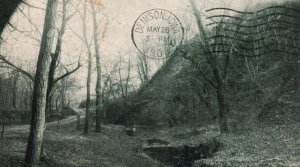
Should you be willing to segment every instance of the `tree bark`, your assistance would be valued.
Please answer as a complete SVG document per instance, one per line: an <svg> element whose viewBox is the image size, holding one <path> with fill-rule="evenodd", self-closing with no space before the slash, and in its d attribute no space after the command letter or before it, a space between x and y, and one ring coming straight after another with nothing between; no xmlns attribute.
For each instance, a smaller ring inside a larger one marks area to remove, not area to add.
<svg viewBox="0 0 300 167"><path fill-rule="evenodd" d="M14 13L18 6L22 1L23 0L1 0L0 3L0 37L6 25L8 24L11 17ZM1 41L0 44L1 46Z"/></svg>
<svg viewBox="0 0 300 167"><path fill-rule="evenodd" d="M80 116L81 115L77 114L77 128L75 129L80 130L81 129L80 126Z"/></svg>
<svg viewBox="0 0 300 167"><path fill-rule="evenodd" d="M88 69L86 85L87 89L86 107L86 114L84 126L84 134L88 134L89 132L89 127L90 109L90 84L91 80L92 64L92 55L91 48L88 41L87 36L86 29L87 31L86 23L86 19L87 5L87 1L85 1L84 8L84 13L82 19L83 17L83 35L84 37L83 42L85 43L88 53Z"/></svg>
<svg viewBox="0 0 300 167"><path fill-rule="evenodd" d="M13 91L12 104L15 109L17 108L17 94L18 86L17 88L18 78L18 73L15 73L13 77Z"/></svg>
<svg viewBox="0 0 300 167"><path fill-rule="evenodd" d="M63 3L63 13L61 25L60 29L58 33L57 41L56 45L55 52L51 57L51 61L50 68L48 76L48 80L47 95L47 105L46 110L46 114L50 112L51 106L51 93L53 88L55 84L55 80L54 78L57 65L57 61L60 55L62 43L62 39L64 34L67 23L67 18L66 14L67 2L64 0Z"/></svg>
<svg viewBox="0 0 300 167"><path fill-rule="evenodd" d="M221 84L218 84L217 94L219 110L219 117L220 129L221 133L224 133L229 131L228 124L228 116L227 107L225 99L225 92L223 83L219 83Z"/></svg>
<svg viewBox="0 0 300 167"><path fill-rule="evenodd" d="M216 56L210 51L210 46L208 43L206 33L203 25L201 19L199 12L196 7L194 0L190 0L190 3L196 18L196 19L200 33L200 37L203 37L199 40L202 41L204 47L203 47L206 58L207 61L210 66L217 84L216 86L218 106L219 106L219 115L220 129L221 133L227 132L229 131L228 124L228 115L226 101L225 90L225 86L224 81L221 75L220 69L219 69L217 64L218 64Z"/></svg>
<svg viewBox="0 0 300 167"><path fill-rule="evenodd" d="M95 131L98 133L102 132L101 131L101 126L102 122L101 117L101 66L100 61L101 63L100 57L98 35L98 28L97 23L96 12L94 7L92 4L93 25L93 31L95 48L96 64L97 75L96 86L96 91L95 89L96 95L96 124Z"/></svg>
<svg viewBox="0 0 300 167"><path fill-rule="evenodd" d="M41 43L37 64L36 74L35 74L33 95L31 108L32 112L31 121L30 132L26 151L25 162L28 166L33 167L39 167L39 162L44 132L45 126L46 95L47 91L48 74L50 65L51 57L51 53L55 31L55 17L57 8L58 0L48 0L47 5L44 24L44 28Z"/></svg>
<svg viewBox="0 0 300 167"><path fill-rule="evenodd" d="M1 115L2 119L2 125L1 138L0 139L2 139L4 135L5 129L5 121L4 123L5 119L5 112L3 109L2 113L2 117Z"/></svg>
<svg viewBox="0 0 300 167"><path fill-rule="evenodd" d="M91 74L91 53L89 53L88 58L88 71L86 84L87 88L87 92L86 105L86 114L84 128L84 134L88 134L89 132L89 124L90 108L90 90Z"/></svg>
<svg viewBox="0 0 300 167"><path fill-rule="evenodd" d="M88 69L86 85L87 89L86 107L86 113L84 125L84 134L86 134L86 136L89 132L89 127L90 109L90 84L91 80L92 64L92 55L90 46L88 42L86 31L86 10L87 12L86 5L86 0L85 2L84 10L83 23L83 28L84 42L87 48L88 52Z"/></svg>

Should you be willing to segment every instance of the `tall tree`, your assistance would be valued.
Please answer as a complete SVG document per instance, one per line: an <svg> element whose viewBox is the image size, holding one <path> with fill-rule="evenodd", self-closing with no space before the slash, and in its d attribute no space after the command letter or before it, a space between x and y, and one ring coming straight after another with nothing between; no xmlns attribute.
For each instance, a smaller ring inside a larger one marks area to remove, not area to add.
<svg viewBox="0 0 300 167"><path fill-rule="evenodd" d="M86 114L84 128L84 134L88 134L89 132L89 125L90 109L90 92L91 78L91 74L92 68L91 70L92 62L92 57L91 53L88 53L88 71L86 84L87 90L86 107Z"/></svg>
<svg viewBox="0 0 300 167"><path fill-rule="evenodd" d="M48 78L48 74L50 66L51 58L51 52L53 44L54 37L55 31L55 17L57 9L58 0L48 0L47 4L45 17L44 22L44 26L40 48L38 58L36 72L34 80L34 86L32 102L31 111L32 109L31 123L30 130L26 152L25 160L25 164L28 166L35 167L39 166L39 162L43 138L45 127L45 121L46 99L47 86Z"/></svg>
<svg viewBox="0 0 300 167"><path fill-rule="evenodd" d="M130 56L128 60L127 68L125 67L122 72L122 59L120 55L119 66L118 72L119 74L119 88L120 92L119 92L122 99L123 104L124 108L125 120L125 126L128 126L131 122L130 118L131 119L129 114L130 114L128 101L130 90L130 86L129 84L131 72L131 68L132 66ZM122 74L126 74L125 75L126 78L124 78Z"/></svg>
<svg viewBox="0 0 300 167"><path fill-rule="evenodd" d="M55 77L56 70L59 63L58 64L58 60L60 56L63 39L63 36L65 32L66 26L68 22L74 15L74 13L69 15L67 15L67 8L70 0L62 0L62 7L63 9L62 14L61 25L59 29L58 35L55 48L55 52L51 55L51 62L48 77L47 97L46 104L47 102L46 112L47 114L50 109L51 104L51 92L53 88L56 84L59 81L75 72L81 67L80 63L78 61L78 66L70 71L66 68L66 73L65 73L60 76L56 78ZM34 81L34 77L28 72L20 67L19 67L10 61L4 56L0 54L0 61L7 65L6 66L2 66L0 67L6 68L10 68L26 76L31 80Z"/></svg>
<svg viewBox="0 0 300 167"><path fill-rule="evenodd" d="M92 55L91 46L89 42L88 43L87 30L86 20L87 16L87 3L85 0L84 8L84 12L82 17L83 25L83 36L84 36L82 40L84 43L86 47L88 54L88 66L87 79L86 84L87 90L86 107L86 114L84 126L84 134L88 134L89 132L89 127L90 109L90 88L91 82L92 64Z"/></svg>
<svg viewBox="0 0 300 167"><path fill-rule="evenodd" d="M119 62L116 62L113 66L113 68L109 72L105 65L104 66L106 72L103 76L103 86L101 94L102 94L101 101L102 99L102 122L105 122L106 117L107 113L106 112L109 100L112 95L114 95L114 87L119 84L113 81L113 77L114 75L117 71L118 66Z"/></svg>
<svg viewBox="0 0 300 167"><path fill-rule="evenodd" d="M73 15L74 14L67 16L67 7L69 3L70 0L63 0L63 11L62 15L61 26L59 30L57 40L54 54L52 54L51 58L50 71L49 69L48 79L47 98L47 108L46 113L48 113L50 112L51 104L51 93L53 88L58 81L64 79L64 78L78 70L81 66L79 62L78 61L78 66L74 69L70 71L66 70L66 73L61 76L57 78L55 78L55 74L58 62L59 56L60 58L62 44L63 40L63 36L65 32L68 21L70 20Z"/></svg>
<svg viewBox="0 0 300 167"><path fill-rule="evenodd" d="M101 122L102 124L101 117L101 59L99 50L98 31L99 31L98 28L96 10L93 4L92 6L93 24L93 33L94 43L96 62L97 77L96 82L96 120L96 126L95 131L99 133L101 132Z"/></svg>
<svg viewBox="0 0 300 167"><path fill-rule="evenodd" d="M210 47L204 27L202 23L201 18L199 11L198 11L195 3L194 0L190 0L190 3L195 16L200 34L200 38L199 40L203 43L199 45L202 47L200 48L204 50L204 56L212 71L214 79L216 83L210 82L214 88L216 88L217 99L218 103L219 111L219 119L220 129L221 133L227 132L229 131L228 124L228 115L225 92L225 84L224 80L226 77L228 63L229 59L229 55L226 55L226 60L223 62L225 63L223 73L222 71L218 65L218 62L217 55L213 54ZM216 30L217 32L215 33L218 33L218 29Z"/></svg>

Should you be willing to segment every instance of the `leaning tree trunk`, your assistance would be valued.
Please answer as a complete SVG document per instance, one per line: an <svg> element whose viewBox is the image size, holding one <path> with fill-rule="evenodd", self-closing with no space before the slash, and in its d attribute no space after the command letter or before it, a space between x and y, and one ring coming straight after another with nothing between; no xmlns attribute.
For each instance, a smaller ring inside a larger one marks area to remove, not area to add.
<svg viewBox="0 0 300 167"><path fill-rule="evenodd" d="M22 1L23 0L0 0L0 37L6 25L8 24L11 17L19 5Z"/></svg>
<svg viewBox="0 0 300 167"><path fill-rule="evenodd" d="M202 41L204 48L205 52L206 59L211 68L213 72L214 78L217 82L216 87L218 104L219 108L219 113L220 129L221 133L227 132L229 131L228 124L228 114L226 102L225 89L225 84L221 74L220 69L218 66L218 61L216 55L210 52L210 46L207 40L206 32L202 23L200 14L196 7L194 0L190 0L190 3L193 11L195 15L198 27L200 34L200 41Z"/></svg>
<svg viewBox="0 0 300 167"><path fill-rule="evenodd" d="M39 162L43 137L45 126L45 120L46 98L47 88L48 74L50 65L51 57L51 53L54 36L55 30L55 17L58 1L59 0L48 0L47 5L44 24L44 28L41 43L37 64L36 75L35 75L33 95L31 108L32 112L31 121L30 132L26 151L25 162L28 166L35 167L39 166Z"/></svg>

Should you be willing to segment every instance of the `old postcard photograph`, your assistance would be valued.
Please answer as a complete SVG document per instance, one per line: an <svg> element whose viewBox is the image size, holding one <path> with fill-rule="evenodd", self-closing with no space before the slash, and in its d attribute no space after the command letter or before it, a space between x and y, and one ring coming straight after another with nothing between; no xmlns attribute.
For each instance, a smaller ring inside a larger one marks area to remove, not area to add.
<svg viewBox="0 0 300 167"><path fill-rule="evenodd" d="M300 167L300 0L125 0L0 0L0 167Z"/></svg>

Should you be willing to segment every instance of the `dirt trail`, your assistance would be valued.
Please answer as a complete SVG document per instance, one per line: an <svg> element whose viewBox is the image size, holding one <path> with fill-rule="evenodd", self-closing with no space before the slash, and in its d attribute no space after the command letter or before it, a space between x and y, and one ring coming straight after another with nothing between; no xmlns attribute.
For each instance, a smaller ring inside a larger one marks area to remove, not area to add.
<svg viewBox="0 0 300 167"><path fill-rule="evenodd" d="M5 125L5 132L9 132L16 131L14 132L23 131L29 131L30 125ZM73 122L77 120L77 116L70 116L66 118L59 121L59 125L65 125ZM46 127L50 127L55 126L57 125L57 121L52 121L54 122L50 122L46 123ZM73 110L81 115L82 115L83 111L80 109L76 109L72 108ZM81 116L81 118L83 117L85 116Z"/></svg>

